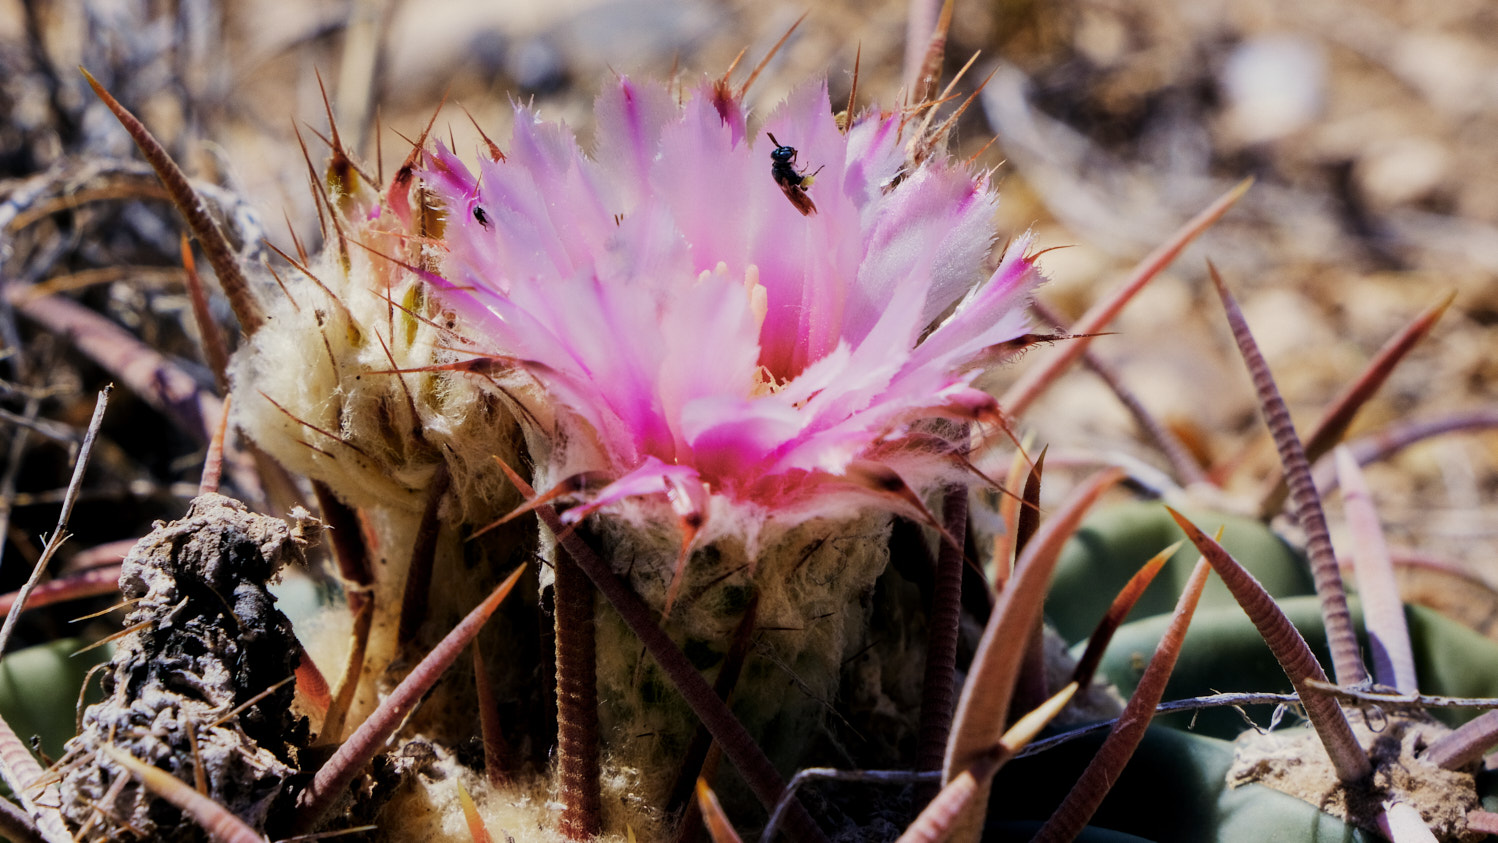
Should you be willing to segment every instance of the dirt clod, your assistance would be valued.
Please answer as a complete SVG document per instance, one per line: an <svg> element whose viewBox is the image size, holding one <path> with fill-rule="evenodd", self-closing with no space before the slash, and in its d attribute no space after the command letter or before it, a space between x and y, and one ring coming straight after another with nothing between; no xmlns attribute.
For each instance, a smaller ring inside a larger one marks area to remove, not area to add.
<svg viewBox="0 0 1498 843"><path fill-rule="evenodd" d="M1414 806L1440 840L1477 841L1485 835L1467 830L1466 811L1479 807L1474 778L1469 772L1445 770L1418 757L1425 747L1450 729L1421 714L1392 713L1368 719L1351 710L1348 715L1361 745L1369 747L1374 769L1372 780L1355 789L1339 784L1329 759L1314 731L1308 727L1264 733L1247 732L1237 740L1234 762L1227 776L1232 788L1255 782L1294 796L1319 807L1323 811L1365 828L1374 828L1381 804L1394 799Z"/></svg>
<svg viewBox="0 0 1498 843"><path fill-rule="evenodd" d="M69 742L61 765L63 810L70 822L113 840L203 841L207 835L97 751L107 743L191 783L203 781L207 795L256 829L264 829L276 804L291 797L287 784L297 770L297 753L306 743L306 721L291 714L294 685L283 681L292 676L299 657L290 622L277 608L266 586L284 564L301 561L302 543L287 522L249 512L243 504L219 494L196 497L181 521L160 523L124 559L120 583L125 598L136 600L108 671L101 682L107 699L86 709L80 734ZM273 686L267 697L250 701Z"/></svg>

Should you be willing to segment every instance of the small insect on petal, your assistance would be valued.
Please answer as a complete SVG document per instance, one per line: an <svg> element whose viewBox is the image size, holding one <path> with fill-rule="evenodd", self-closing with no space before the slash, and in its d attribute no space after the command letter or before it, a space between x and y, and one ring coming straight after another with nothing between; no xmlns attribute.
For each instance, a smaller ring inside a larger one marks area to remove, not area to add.
<svg viewBox="0 0 1498 843"><path fill-rule="evenodd" d="M810 175L806 174L805 169L796 170L797 148L782 144L768 131L767 135L777 147L771 152L772 164L771 174L793 206L804 216L814 215L817 211L815 204L807 193L807 189L813 182L816 173L821 171L821 167Z"/></svg>

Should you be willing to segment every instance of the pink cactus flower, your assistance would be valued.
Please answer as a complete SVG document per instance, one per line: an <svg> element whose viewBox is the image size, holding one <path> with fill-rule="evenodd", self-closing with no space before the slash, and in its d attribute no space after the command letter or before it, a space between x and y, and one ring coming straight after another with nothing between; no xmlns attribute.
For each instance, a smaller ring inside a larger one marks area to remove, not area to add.
<svg viewBox="0 0 1498 843"><path fill-rule="evenodd" d="M584 155L571 131L519 105L507 157L479 160L476 174L441 144L427 155L421 175L446 212L438 295L461 317L460 330L481 349L529 372L568 428L543 472L555 483L580 472L599 472L611 482L567 514L571 520L624 499L665 495L690 529L741 530L746 518L789 526L823 515L848 515L869 504L904 512L920 506L918 494L962 468L917 422L935 417L993 422L998 406L970 382L1028 328L1024 305L1039 277L1022 238L993 260L995 194L986 176L936 154L912 162L912 123L899 113L867 112L842 131L829 108L825 84L794 92L750 135L742 103L709 86L682 102L673 90L621 79L598 98L595 150ZM769 141L767 132L795 150L793 163ZM793 189L812 201L799 209Z"/></svg>

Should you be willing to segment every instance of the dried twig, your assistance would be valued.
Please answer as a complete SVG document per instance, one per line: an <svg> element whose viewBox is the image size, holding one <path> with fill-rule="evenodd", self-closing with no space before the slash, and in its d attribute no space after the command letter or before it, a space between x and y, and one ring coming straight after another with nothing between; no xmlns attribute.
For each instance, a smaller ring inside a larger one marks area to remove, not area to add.
<svg viewBox="0 0 1498 843"><path fill-rule="evenodd" d="M44 800L39 801L32 796L31 787L43 778L43 772L39 764L4 719L0 717L0 775L35 823L34 830L50 843L71 843L72 837L68 832L57 803L55 784L43 790ZM100 423L110 387L106 387L97 400L95 413L78 455L73 478L64 501L59 522L32 574L8 609L4 623L0 628L0 653L31 592L35 590L40 574L61 542L89 453ZM9 489L7 489L5 515L9 512ZM32 402L28 411L34 414L35 406ZM23 439L26 434L23 430L17 439Z"/></svg>
<svg viewBox="0 0 1498 843"><path fill-rule="evenodd" d="M106 370L132 392L177 424L180 429L202 444L211 440L210 420L217 420L222 412L222 402L197 384L196 380L179 366L106 317L69 298L53 297L15 302L17 311L56 335L68 337L77 349ZM19 296L18 288L10 287L6 290L14 298Z"/></svg>
<svg viewBox="0 0 1498 843"><path fill-rule="evenodd" d="M23 610L28 597L36 587L49 562L66 537L66 527L79 491L89 456L100 427L112 385L108 385L98 395L94 412L76 460L73 474L63 503L58 522L30 576L11 606L0 629L0 654L3 654L17 619Z"/></svg>
<svg viewBox="0 0 1498 843"><path fill-rule="evenodd" d="M68 577L39 583L30 594L23 611L61 602L117 593L120 568L119 564L115 564L79 572ZM20 591L0 595L0 612L9 613L18 600Z"/></svg>

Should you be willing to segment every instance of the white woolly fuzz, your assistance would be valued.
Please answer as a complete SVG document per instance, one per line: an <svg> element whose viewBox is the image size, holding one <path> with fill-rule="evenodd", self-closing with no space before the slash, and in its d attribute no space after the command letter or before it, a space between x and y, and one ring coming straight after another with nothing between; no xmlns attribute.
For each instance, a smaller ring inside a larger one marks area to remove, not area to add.
<svg viewBox="0 0 1498 843"><path fill-rule="evenodd" d="M379 829L375 838L382 841L422 841L426 843L473 843L457 792L459 782L470 793L480 818L493 841L513 840L517 843L564 843L567 839L557 828L561 809L551 780L527 775L496 789L480 773L463 767L441 747L421 747L421 753L432 752L435 756L418 770L410 772L376 820ZM662 811L638 797L638 771L605 760L601 778L605 832L592 840L596 843L619 843L670 839L668 823Z"/></svg>
<svg viewBox="0 0 1498 843"><path fill-rule="evenodd" d="M401 660L400 645L428 646L473 607L471 602L526 558L535 527L521 524L468 544L466 534L510 512L522 502L495 459L520 467L522 440L509 397L529 388L529 377L487 365L484 372L433 369L474 358L452 327L454 320L428 293L426 281L396 260L374 252L396 254L405 248L402 237L380 230L372 220L359 227L345 219L364 248L327 249L306 272L294 270L282 278L285 295L267 304L265 323L237 353L232 365L233 420L262 448L290 470L326 485L340 500L359 511L373 577L373 615L359 683L346 725L357 724L399 674L386 677L386 667ZM433 585L424 607L426 624L414 642L397 641L411 556L436 476L445 470L449 488L439 502ZM344 655L319 658L335 684L345 671ZM348 650L345 636L334 649Z"/></svg>
<svg viewBox="0 0 1498 843"><path fill-rule="evenodd" d="M758 551L751 556L743 536L725 535L691 553L675 604L663 625L693 664L711 676L721 663L752 597L758 595L754 644L732 697L735 712L773 760L784 766L794 765L820 730L836 694L843 660L863 645L869 622L869 598L875 581L887 564L891 515L875 511L849 521L813 520L785 530L771 522L758 537ZM612 609L600 608L597 621L598 678L603 738L620 764L641 770L637 793L648 802L663 803L696 721L651 657L642 653L638 641ZM663 502L655 518L623 519L606 512L588 521L614 567L653 608L661 611L681 542Z"/></svg>
<svg viewBox="0 0 1498 843"><path fill-rule="evenodd" d="M519 503L493 458L519 465L520 435L506 395L530 388L526 377L492 371L485 374L431 369L478 356L463 351L465 341L451 330L453 319L429 296L425 282L389 259L355 248L344 258L331 248L310 268L311 276L294 270L284 280L285 296L268 304L266 323L234 357L232 372L235 422L261 447L294 472L325 483L348 504L361 508L421 511L437 467L445 462L466 521L491 520Z"/></svg>

